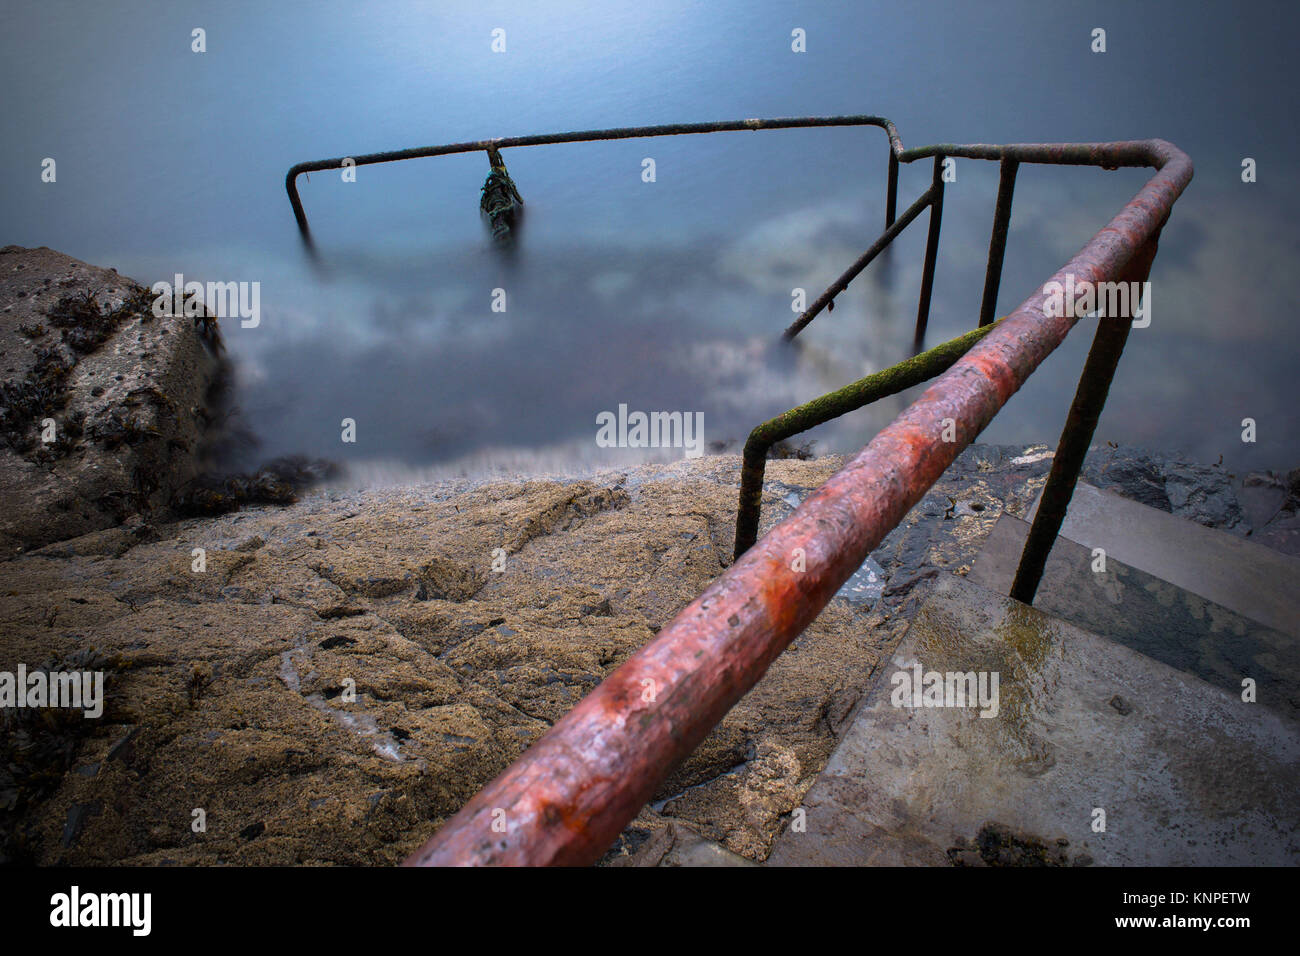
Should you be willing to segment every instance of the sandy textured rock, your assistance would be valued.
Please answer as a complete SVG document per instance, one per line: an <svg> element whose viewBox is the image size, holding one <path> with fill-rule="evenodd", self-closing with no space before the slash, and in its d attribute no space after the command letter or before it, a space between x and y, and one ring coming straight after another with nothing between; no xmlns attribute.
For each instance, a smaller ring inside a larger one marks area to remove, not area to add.
<svg viewBox="0 0 1300 956"><path fill-rule="evenodd" d="M9 858L51 864L388 864L398 862L704 588L730 561L740 459L728 455L565 480L459 481L367 492L317 491L289 508L259 507L216 518L100 530L0 562L0 669L103 659L109 701L100 720L22 721L0 755L0 839ZM1047 449L976 446L967 450L871 556L884 581L872 601L837 597L669 780L613 847L606 862L626 862L674 821L711 844L760 862L825 763L872 674L900 638L915 584L935 574L965 572L1000 513L1024 514L1052 464ZM786 515L842 463L835 458L769 462L762 531ZM1089 466L1118 459L1108 450Z"/></svg>
<svg viewBox="0 0 1300 956"><path fill-rule="evenodd" d="M0 520L0 555L7 556L19 550L113 526L128 516L164 510L174 492L198 472L197 456L206 426L206 400L219 372L220 362L196 330L192 318L154 316L146 304L148 291L112 270L98 268L49 249L0 248L0 450L0 496L6 504ZM92 295L91 322L56 324L49 314L66 297L73 301ZM46 418L54 419L54 441L45 443L41 425ZM99 342L95 324L101 320L112 335Z"/></svg>
<svg viewBox="0 0 1300 956"><path fill-rule="evenodd" d="M290 509L258 508L223 517L156 526L149 540L102 530L0 563L0 611L7 629L0 669L40 663L91 646L107 660L109 701L103 718L60 728L72 765L48 794L28 775L7 784L17 832L9 853L44 863L393 863L401 859L658 629L723 569L731 541L737 461L729 457L577 480L435 485L397 491L314 493ZM740 805L717 779L760 752L759 737L797 755L802 777L815 771L835 740L822 715L836 696L865 682L876 656L868 629L850 624L864 612L841 607L814 625L664 788L663 794L718 792L717 815ZM812 488L832 473L838 461L774 463L774 474L792 486ZM762 833L774 835L778 805L753 815ZM206 832L190 828L202 809ZM504 572L491 570L504 553Z"/></svg>

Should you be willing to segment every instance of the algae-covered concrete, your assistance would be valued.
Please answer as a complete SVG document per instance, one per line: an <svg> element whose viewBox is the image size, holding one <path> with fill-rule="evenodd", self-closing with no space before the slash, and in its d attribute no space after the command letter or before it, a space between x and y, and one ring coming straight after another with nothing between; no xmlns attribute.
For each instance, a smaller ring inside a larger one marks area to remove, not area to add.
<svg viewBox="0 0 1300 956"><path fill-rule="evenodd" d="M1294 865L1300 857L1300 725L1274 711L955 576L940 577L803 806L802 820L782 834L769 862L785 865ZM996 694L971 698L954 693L953 674L999 675Z"/></svg>
<svg viewBox="0 0 1300 956"><path fill-rule="evenodd" d="M1056 539L1034 602L1034 607L1227 690L1238 691L1244 678L1253 679L1258 702L1293 719L1300 718L1300 644L1293 635L1278 631L1140 569L1129 567L1108 553L1103 561L1094 551L1061 536ZM967 579L999 594L1009 593L1030 524L1006 514L995 525ZM1261 562L1251 562L1248 542L1224 534L1217 537L1234 546L1231 572L1256 584L1291 582L1293 615L1295 607L1294 584L1300 577L1300 568L1280 581L1265 581L1278 561L1296 562L1295 558L1262 548L1253 548ZM1210 566L1223 558L1223 553L1213 546L1193 555ZM1130 535L1150 533L1149 523L1131 512ZM1192 555L1181 554L1177 562L1186 568ZM1132 502L1124 502L1131 508L1144 508ZM1275 613L1276 603L1266 609Z"/></svg>

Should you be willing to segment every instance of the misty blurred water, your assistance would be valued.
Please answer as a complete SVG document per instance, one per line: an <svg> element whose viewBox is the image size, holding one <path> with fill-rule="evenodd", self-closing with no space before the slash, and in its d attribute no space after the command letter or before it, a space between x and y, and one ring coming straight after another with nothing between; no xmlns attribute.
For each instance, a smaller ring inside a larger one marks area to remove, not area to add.
<svg viewBox="0 0 1300 956"><path fill-rule="evenodd" d="M478 153L359 168L354 184L326 171L299 182L325 268L314 270L302 251L282 180L295 161L490 137L615 126L809 114L878 113L896 121L905 144L1169 138L1191 154L1198 171L1165 230L1153 274L1152 325L1132 336L1097 438L1178 451L1243 470L1300 465L1300 427L1292 391L1299 343L1290 272L1297 253L1295 85L1290 74L1292 6L1215 4L1105 3L1051 10L1033 2L792 5L763 0L746 3L263 3L9 4L0 15L0 74L6 90L0 150L3 243L49 246L149 283L172 277L261 283L261 325L222 324L237 370L236 404L258 440L242 464L297 451L352 463L377 480L420 470L634 463L643 452L596 447L596 414L617 409L703 411L707 441L740 443L765 418L907 356L925 239L924 216L804 333L797 359L772 350L800 286L811 300L882 231L887 145L880 129L762 131L507 150L504 158L527 203L526 228L512 260L493 250L477 210L487 159ZM1150 171L1021 167L998 314L1025 300L1138 190ZM976 324L997 178L997 165L960 160L947 193L929 342L936 343ZM1091 335L1086 320L985 432L983 441L1056 442ZM813 432L820 450L856 450L916 392ZM901 170L900 211L928 185L925 161ZM1241 183L1241 159L1257 159L1259 182ZM1092 28L1107 29L1107 53L1090 52ZM57 159L57 183L40 182L42 158ZM1259 442L1243 445L1240 421L1255 418ZM357 421L357 444L340 442L341 419ZM791 52L792 29L806 30L807 53ZM491 311L492 289L507 290L507 312ZM193 28L206 30L206 53L191 52ZM506 53L492 52L492 29L505 29ZM642 182L643 159L655 159L656 182Z"/></svg>

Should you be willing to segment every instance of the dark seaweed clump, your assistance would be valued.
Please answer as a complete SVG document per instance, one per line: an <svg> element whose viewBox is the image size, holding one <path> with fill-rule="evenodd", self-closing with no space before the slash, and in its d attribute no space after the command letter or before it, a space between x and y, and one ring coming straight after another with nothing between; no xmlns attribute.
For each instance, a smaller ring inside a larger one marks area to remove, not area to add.
<svg viewBox="0 0 1300 956"><path fill-rule="evenodd" d="M494 147L489 147L488 152L491 170L482 188L480 210L488 219L494 240L500 243L509 242L522 219L523 200L514 182L508 173L499 151Z"/></svg>
<svg viewBox="0 0 1300 956"><path fill-rule="evenodd" d="M297 501L298 492L338 474L338 466L331 462L299 456L288 456L273 460L255 472L220 476L207 475L194 480L174 497L173 506L181 516L192 517L214 516L238 510L241 506L251 504L291 504Z"/></svg>
<svg viewBox="0 0 1300 956"><path fill-rule="evenodd" d="M9 379L0 384L0 443L20 454L28 454L38 442L38 435L32 424L46 417L50 417L63 408L66 403L64 384L68 373L75 364L75 358L67 355L60 346L37 348L37 360L31 373L22 381Z"/></svg>
<svg viewBox="0 0 1300 956"><path fill-rule="evenodd" d="M151 314L149 290L137 287L112 311L103 311L93 290L61 297L46 313L51 326L61 330L61 343L35 347L36 361L30 374L21 381L10 379L0 383L0 443L20 454L29 454L38 443L38 431L32 424L60 412L67 404L66 380L82 355L94 351L131 316L141 313ZM66 421L60 432L64 440L79 437L82 421L75 421L70 432ZM20 331L31 339L44 334L45 328L24 326ZM59 450L66 451L69 443L61 439Z"/></svg>
<svg viewBox="0 0 1300 956"><path fill-rule="evenodd" d="M113 408L108 414L100 417L90 428L90 438L111 450L122 444L134 445L146 439L161 437L161 431L147 423L152 419L144 410L151 406L158 409L158 414L167 416L174 421L179 412L174 401L152 385L135 389L128 393L122 406Z"/></svg>
<svg viewBox="0 0 1300 956"><path fill-rule="evenodd" d="M948 849L947 854L950 864L958 866L1019 867L1046 867L1089 866L1093 861L1087 853L1079 853L1071 861L1068 850L1069 839L1059 838L1050 843L1032 835L1020 832L998 822L988 822L981 827L973 842L959 838L956 845Z"/></svg>
<svg viewBox="0 0 1300 956"><path fill-rule="evenodd" d="M126 320L136 315L152 316L152 296L149 290L137 286L111 312L101 309L96 292L88 290L76 295L63 296L46 314L51 325L62 331L62 341L77 354L90 354L114 334Z"/></svg>
<svg viewBox="0 0 1300 956"><path fill-rule="evenodd" d="M801 444L797 444L789 440L778 441L768 449L767 458L770 460L792 459L805 460L810 460L816 457L813 447L818 441L814 439Z"/></svg>

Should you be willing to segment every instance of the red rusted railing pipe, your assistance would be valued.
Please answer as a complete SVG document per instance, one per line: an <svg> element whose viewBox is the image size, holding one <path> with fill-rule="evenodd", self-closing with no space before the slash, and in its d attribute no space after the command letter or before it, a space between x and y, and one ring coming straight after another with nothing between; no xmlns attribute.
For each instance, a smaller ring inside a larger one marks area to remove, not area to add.
<svg viewBox="0 0 1300 956"><path fill-rule="evenodd" d="M1011 314L783 522L776 526L671 622L467 804L406 862L410 865L581 865L597 861L678 763L690 754L728 710L761 678L774 659L814 619L839 588L1064 337L1077 319L1044 315L1042 294L1033 295ZM1118 277L1137 249L1154 236L1192 174L1190 159L1170 144L1157 140L1068 150L1096 149L1104 159L1157 166L1160 172L1052 279L1062 282L1072 272L1076 283ZM1016 154L1017 147L1001 147L997 156L1036 161ZM942 440L947 425L955 429L955 441ZM944 155L961 155L957 148L943 148Z"/></svg>

